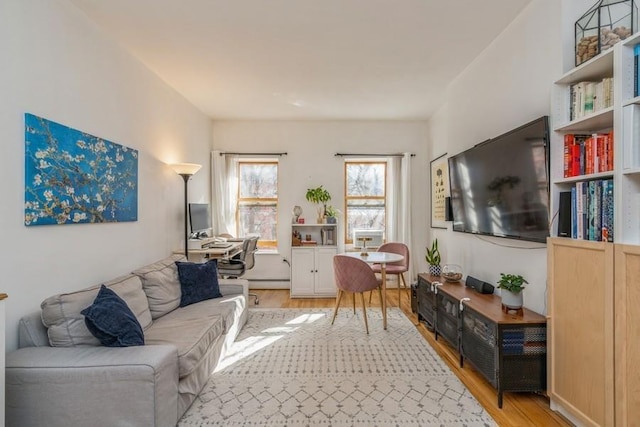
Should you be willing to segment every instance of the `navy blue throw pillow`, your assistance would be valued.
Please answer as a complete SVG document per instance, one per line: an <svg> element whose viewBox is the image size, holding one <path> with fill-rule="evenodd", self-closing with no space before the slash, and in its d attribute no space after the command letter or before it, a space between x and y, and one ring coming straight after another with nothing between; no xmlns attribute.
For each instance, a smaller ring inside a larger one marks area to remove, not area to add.
<svg viewBox="0 0 640 427"><path fill-rule="evenodd" d="M81 311L85 318L85 323L90 332L105 346L110 347L123 347L144 345L144 334L141 325L131 310L123 299L118 296L115 292L103 285L102 285L92 305Z"/></svg>
<svg viewBox="0 0 640 427"><path fill-rule="evenodd" d="M181 289L181 296L180 307L184 307L204 300L222 297L219 288L217 266L216 260L211 260L205 263L197 263L176 261Z"/></svg>

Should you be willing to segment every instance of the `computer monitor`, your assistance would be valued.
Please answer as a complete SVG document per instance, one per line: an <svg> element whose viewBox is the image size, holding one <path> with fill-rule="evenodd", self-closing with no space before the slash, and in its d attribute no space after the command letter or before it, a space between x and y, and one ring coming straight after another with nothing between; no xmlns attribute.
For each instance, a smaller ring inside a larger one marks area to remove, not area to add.
<svg viewBox="0 0 640 427"><path fill-rule="evenodd" d="M195 203L189 203L189 220L191 228L191 233L197 237L204 235L204 237L211 227L211 213L209 204Z"/></svg>

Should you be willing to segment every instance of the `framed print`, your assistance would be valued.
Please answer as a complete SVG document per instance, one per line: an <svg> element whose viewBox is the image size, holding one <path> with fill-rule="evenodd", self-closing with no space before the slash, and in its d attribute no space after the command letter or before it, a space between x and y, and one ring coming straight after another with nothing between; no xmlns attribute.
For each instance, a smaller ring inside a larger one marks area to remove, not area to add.
<svg viewBox="0 0 640 427"><path fill-rule="evenodd" d="M24 222L26 226L57 224L99 223L112 222L137 221L138 205L138 151L40 117L25 113L25 197Z"/></svg>
<svg viewBox="0 0 640 427"><path fill-rule="evenodd" d="M446 199L449 195L448 161L447 161L446 153L431 161L430 166L431 215L431 228L447 228L445 219Z"/></svg>

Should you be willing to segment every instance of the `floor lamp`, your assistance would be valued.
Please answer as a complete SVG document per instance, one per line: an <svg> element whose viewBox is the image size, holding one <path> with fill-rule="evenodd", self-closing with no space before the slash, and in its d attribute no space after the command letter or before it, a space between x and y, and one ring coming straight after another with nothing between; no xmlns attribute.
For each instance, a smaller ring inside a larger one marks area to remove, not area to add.
<svg viewBox="0 0 640 427"><path fill-rule="evenodd" d="M188 214L187 210L188 206L188 180L197 172L201 169L202 165L190 163L179 163L171 165L171 166L177 174L178 174L183 178L184 182L184 231L185 243L184 250L185 256L188 261L188 243L189 239L188 230Z"/></svg>

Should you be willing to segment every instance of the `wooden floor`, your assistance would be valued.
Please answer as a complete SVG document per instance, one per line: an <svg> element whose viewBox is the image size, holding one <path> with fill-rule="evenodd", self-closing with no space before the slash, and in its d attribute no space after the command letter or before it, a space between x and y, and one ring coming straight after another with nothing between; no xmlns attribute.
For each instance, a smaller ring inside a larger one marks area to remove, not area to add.
<svg viewBox="0 0 640 427"><path fill-rule="evenodd" d="M572 426L562 416L550 410L548 399L544 396L531 393L505 393L502 410L497 405L497 392L488 382L467 363L463 368L459 368L457 352L441 339L436 341L433 334L422 323L415 326L426 340L437 352L487 411L496 421L501 426ZM289 290L250 290L259 296L259 308L318 308L335 307L335 298L302 298L290 299ZM401 302L401 309L414 324L418 323L416 315L411 312L408 290L402 289ZM387 289L388 305L398 307L398 294L397 289ZM342 302L344 306L352 304L351 298L343 298ZM378 297L374 294L372 305L379 306ZM250 303L254 307L252 297Z"/></svg>

